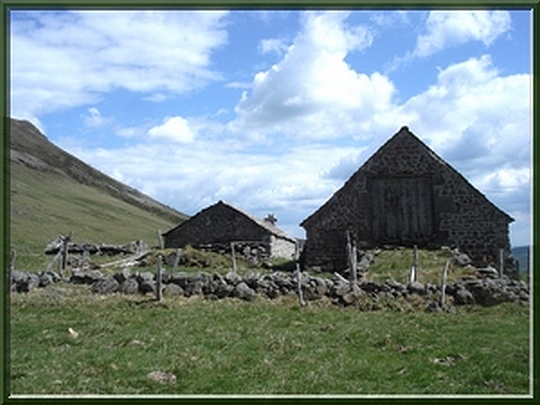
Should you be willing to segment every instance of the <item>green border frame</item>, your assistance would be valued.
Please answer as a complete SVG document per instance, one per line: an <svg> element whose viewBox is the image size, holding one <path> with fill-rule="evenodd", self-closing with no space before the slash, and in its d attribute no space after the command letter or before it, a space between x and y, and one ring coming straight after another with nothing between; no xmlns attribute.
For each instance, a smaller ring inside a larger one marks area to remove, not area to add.
<svg viewBox="0 0 540 405"><path fill-rule="evenodd" d="M0 134L0 176L2 183L0 190L0 210L2 217L0 224L0 265L4 273L0 280L0 290L2 294L2 308L0 315L2 330L0 337L0 385L1 403L25 403L29 402L54 403L70 403L74 401L80 403L109 402L109 399L84 399L58 398L28 400L9 398L8 384L9 366L9 287L8 271L10 249L9 240L9 174L8 139L9 121L9 54L9 9L75 8L84 9L94 8L127 9L147 8L248 9L347 9L351 8L374 9L478 9L482 8L529 9L533 11L532 44L532 177L532 238L531 242L532 266L530 270L532 287L530 328L533 333L536 329L537 323L534 315L538 308L537 294L539 289L534 276L534 270L540 263L540 252L536 236L540 225L540 221L536 208L540 200L540 193L536 186L539 169L540 137L537 117L540 117L539 99L540 83L538 78L540 47L540 0L387 0L199 0L54 0L1 0L0 19L2 26L0 33L0 105L2 130ZM165 402L170 403L205 403L209 402L232 403L244 402L271 403L293 400L289 398L259 398L241 399L237 398L165 399L132 398L124 399L120 398L110 399L117 403ZM533 399L526 402L537 401L540 395L539 368L537 361L540 344L533 338L531 342L532 357L531 374ZM382 401L393 402L397 399L401 402L437 401L437 398L386 398ZM486 399L482 398L469 400L490 403L504 401L516 402L521 400L502 397ZM338 401L342 403L358 402L358 399L341 398L337 399L319 398L316 402L325 403ZM462 402L464 398L447 398L446 402ZM295 402L312 403L314 399L295 399ZM362 398L361 401L381 400Z"/></svg>

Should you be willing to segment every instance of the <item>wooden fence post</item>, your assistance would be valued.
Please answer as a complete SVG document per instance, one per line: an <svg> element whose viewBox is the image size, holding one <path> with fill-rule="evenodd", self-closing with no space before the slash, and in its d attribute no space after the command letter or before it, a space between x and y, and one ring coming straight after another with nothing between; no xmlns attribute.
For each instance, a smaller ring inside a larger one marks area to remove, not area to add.
<svg viewBox="0 0 540 405"><path fill-rule="evenodd" d="M409 281L410 283L418 281L418 254L417 245L414 245L413 265L411 266L410 273Z"/></svg>
<svg viewBox="0 0 540 405"><path fill-rule="evenodd" d="M157 259L156 278L156 299L159 301L163 300L162 299L162 256L158 255L156 259Z"/></svg>
<svg viewBox="0 0 540 405"><path fill-rule="evenodd" d="M450 260L447 260L444 267L442 274L441 287L441 293L440 300L439 304L441 308L444 307L445 303L445 293L447 281L447 275L450 262Z"/></svg>
<svg viewBox="0 0 540 405"><path fill-rule="evenodd" d="M172 272L175 273L177 272L177 269L181 255L181 250L179 247L176 251L175 259L174 260Z"/></svg>
<svg viewBox="0 0 540 405"><path fill-rule="evenodd" d="M305 306L306 304L303 297L303 293L301 283L302 274L301 273L300 263L299 260L300 256L298 243L296 243L295 250L296 271L297 273L297 290L299 306Z"/></svg>
<svg viewBox="0 0 540 405"><path fill-rule="evenodd" d="M61 271L65 270L67 266L68 254L68 244L71 239L72 233L71 230L67 236L61 235L62 244L61 249Z"/></svg>
<svg viewBox="0 0 540 405"><path fill-rule="evenodd" d="M233 266L233 271L236 275L237 271L237 264L235 254L235 249L234 242L232 242L230 243L231 247L231 251Z"/></svg>
<svg viewBox="0 0 540 405"><path fill-rule="evenodd" d="M356 243L355 239L351 237L351 233L348 229L346 233L347 241L347 249L349 266L350 274L349 278L349 282L354 290L357 286L357 252Z"/></svg>

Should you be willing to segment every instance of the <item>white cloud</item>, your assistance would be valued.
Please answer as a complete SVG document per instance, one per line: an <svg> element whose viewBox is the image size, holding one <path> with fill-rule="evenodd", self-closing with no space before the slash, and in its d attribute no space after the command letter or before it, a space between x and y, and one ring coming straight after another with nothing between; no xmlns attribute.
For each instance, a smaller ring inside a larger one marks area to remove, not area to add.
<svg viewBox="0 0 540 405"><path fill-rule="evenodd" d="M464 62L453 64L439 72L437 83L429 87L426 91L411 98L397 109L398 114L411 117L409 124L427 139L433 147L455 161L464 160L478 164L478 159L506 160L514 161L518 164L526 164L530 150L531 104L531 80L528 74L501 76L493 65L490 57L485 55L478 58L472 58Z"/></svg>
<svg viewBox="0 0 540 405"><path fill-rule="evenodd" d="M497 10L491 11L484 10L470 11L461 10L449 11L443 11L435 10L431 11L426 21L425 33L420 35L417 39L416 47L412 55L418 57L425 57L449 47L463 44L470 41L480 41L486 46L491 45L499 36L508 31L511 27L511 18L508 11Z"/></svg>
<svg viewBox="0 0 540 405"><path fill-rule="evenodd" d="M247 132L292 134L296 136L320 139L345 135L337 123L348 110L366 114L389 105L394 88L390 80L376 72L370 75L356 73L344 60L348 53L361 50L371 45L373 37L369 29L363 26L349 26L346 22L349 13L341 12L313 13L305 13L301 31L290 46L282 59L268 70L257 73L254 77L251 92L245 92L236 108L238 118L229 126L233 130ZM343 121L343 128L349 123Z"/></svg>
<svg viewBox="0 0 540 405"><path fill-rule="evenodd" d="M182 117L178 116L164 119L163 123L161 125L153 127L148 131L148 135L152 138L159 138L182 143L190 143L194 141L195 135L191 129L187 120Z"/></svg>
<svg viewBox="0 0 540 405"><path fill-rule="evenodd" d="M11 104L13 116L32 116L97 102L105 92L120 88L135 92L149 93L151 97L161 99L166 93L181 93L201 87L211 81L220 80L220 74L209 69L211 53L226 43L227 35L222 22L225 12L212 11L200 12L178 11L87 11L75 12L16 11L11 13L11 81L12 95Z"/></svg>
<svg viewBox="0 0 540 405"><path fill-rule="evenodd" d="M271 53L273 52L279 55L286 51L288 47L285 41L280 39L272 38L270 39L264 39L260 41L259 47L259 51L263 54Z"/></svg>
<svg viewBox="0 0 540 405"><path fill-rule="evenodd" d="M97 107L92 107L87 110L88 114L84 116L84 122L87 127L94 128L100 128L105 126L113 122L112 118L103 116Z"/></svg>

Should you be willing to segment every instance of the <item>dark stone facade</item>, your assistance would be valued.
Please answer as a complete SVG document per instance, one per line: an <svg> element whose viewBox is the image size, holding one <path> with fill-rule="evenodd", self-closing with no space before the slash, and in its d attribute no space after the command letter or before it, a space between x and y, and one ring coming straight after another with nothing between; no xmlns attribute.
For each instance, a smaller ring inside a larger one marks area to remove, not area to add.
<svg viewBox="0 0 540 405"><path fill-rule="evenodd" d="M203 210L183 223L163 234L165 248L180 248L188 245L198 248L210 247L214 245L226 245L234 242L253 243L254 249L264 247L269 258L281 257L293 260L296 252L296 240L278 228L275 224L275 218L271 217L267 220L258 219L220 200L219 202Z"/></svg>
<svg viewBox="0 0 540 405"><path fill-rule="evenodd" d="M319 266L324 270L341 270L347 267L346 252L346 232L351 231L359 245L365 248L387 245L434 247L444 245L458 248L469 255L476 263L497 263L499 249L504 249L505 258L511 254L507 226L514 220L494 205L459 173L439 157L407 128L403 127L358 169L344 185L324 205L303 221L301 225L306 229L306 242L302 257L308 267Z"/></svg>

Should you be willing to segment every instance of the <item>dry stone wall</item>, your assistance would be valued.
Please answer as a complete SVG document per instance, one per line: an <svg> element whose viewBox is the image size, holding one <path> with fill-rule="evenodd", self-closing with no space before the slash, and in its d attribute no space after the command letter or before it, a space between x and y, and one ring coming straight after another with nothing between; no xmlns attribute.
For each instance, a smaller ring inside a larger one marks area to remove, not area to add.
<svg viewBox="0 0 540 405"><path fill-rule="evenodd" d="M378 283L361 280L354 286L337 276L332 279L314 276L302 271L299 276L304 300L309 301L329 298L335 305L348 306L355 306L366 311L388 307L400 310L405 309L448 310L457 305L475 305L490 306L506 302L514 302L527 305L529 301L529 285L524 282L511 279L507 277L497 278L487 277L461 280L447 285L445 289L447 301L440 306L441 286L433 284L416 282L405 284L392 280ZM298 272L275 272L267 274L251 272L241 276L233 272L224 275L201 272L197 273L163 273L162 278L163 295L184 297L203 296L212 299L235 298L249 301L258 298L274 299L283 296L296 296L298 286ZM47 288L62 282L88 285L95 294L156 294L156 274L149 272L134 272L127 268L109 276L97 270L88 271L74 270L69 278L64 278L54 271L44 271L38 274L15 270L11 272L11 293L27 293L37 288Z"/></svg>

